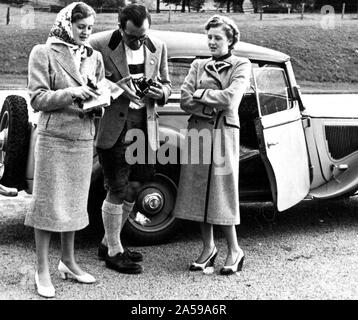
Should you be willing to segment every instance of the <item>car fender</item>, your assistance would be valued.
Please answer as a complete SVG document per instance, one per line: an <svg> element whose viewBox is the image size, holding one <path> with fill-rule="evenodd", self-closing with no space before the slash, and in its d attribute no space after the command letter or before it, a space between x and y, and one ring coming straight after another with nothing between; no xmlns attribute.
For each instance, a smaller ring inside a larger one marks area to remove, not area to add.
<svg viewBox="0 0 358 320"><path fill-rule="evenodd" d="M180 150L180 146L182 146L185 139L185 136L180 132L176 129L166 126L161 125L159 128L159 134L160 140L162 147L158 149L164 148L164 144L168 147L175 148L179 151ZM91 178L91 184L96 182L97 180L102 178L102 169L98 159L98 154L95 153L93 160L93 166Z"/></svg>
<svg viewBox="0 0 358 320"><path fill-rule="evenodd" d="M179 150L181 150L181 147L184 145L185 137L183 130L181 130L164 125L160 125L159 128L159 135L161 146L161 148L166 144L172 147L176 147Z"/></svg>

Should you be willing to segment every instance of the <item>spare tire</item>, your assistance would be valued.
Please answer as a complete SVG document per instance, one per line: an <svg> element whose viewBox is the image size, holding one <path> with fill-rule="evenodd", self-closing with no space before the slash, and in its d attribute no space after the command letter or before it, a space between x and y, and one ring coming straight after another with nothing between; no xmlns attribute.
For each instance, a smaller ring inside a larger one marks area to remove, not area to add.
<svg viewBox="0 0 358 320"><path fill-rule="evenodd" d="M20 191L26 187L26 181L25 177L29 143L30 134L28 113L26 100L23 97L14 95L10 95L5 100L0 115L0 170L1 184L10 187L15 187Z"/></svg>

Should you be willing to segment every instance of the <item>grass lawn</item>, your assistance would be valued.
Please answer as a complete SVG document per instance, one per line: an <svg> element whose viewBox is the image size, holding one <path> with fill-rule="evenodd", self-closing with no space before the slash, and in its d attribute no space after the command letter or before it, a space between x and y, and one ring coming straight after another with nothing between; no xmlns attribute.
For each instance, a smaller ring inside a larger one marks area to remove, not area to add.
<svg viewBox="0 0 358 320"><path fill-rule="evenodd" d="M307 14L304 19L300 21L300 15L296 14L270 14L264 15L263 20L259 21L259 16L255 14L229 14L237 23L241 32L241 40L247 42L267 47L290 54L298 82L310 85L314 83L327 83L322 86L331 87L336 85L346 88L358 88L358 20L356 14L346 15L344 21L339 14L332 17L335 25L333 29L325 29L321 27L322 16L318 14ZM35 11L34 29L24 28L24 20L19 8L11 8L11 19L9 25L5 26L6 9L5 5L0 4L0 74L12 74L18 78L26 77L28 57L32 47L36 44L45 42L49 31L55 18L56 14ZM153 29L169 30L193 32L203 32L203 26L205 22L213 13L171 13L171 23L168 23L168 12L159 14L152 13ZM95 28L95 32L114 28L117 24L117 14L98 14Z"/></svg>

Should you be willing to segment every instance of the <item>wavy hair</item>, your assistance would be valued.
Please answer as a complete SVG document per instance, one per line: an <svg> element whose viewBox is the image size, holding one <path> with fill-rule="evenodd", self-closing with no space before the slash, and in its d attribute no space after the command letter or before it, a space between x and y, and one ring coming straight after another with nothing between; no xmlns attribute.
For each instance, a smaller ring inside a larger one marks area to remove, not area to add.
<svg viewBox="0 0 358 320"><path fill-rule="evenodd" d="M230 51L234 46L240 39L240 32L235 22L230 18L226 17L227 16L214 15L206 22L205 26L205 30L207 31L211 28L214 28L222 26L225 32L228 39L232 40L232 42L229 47Z"/></svg>

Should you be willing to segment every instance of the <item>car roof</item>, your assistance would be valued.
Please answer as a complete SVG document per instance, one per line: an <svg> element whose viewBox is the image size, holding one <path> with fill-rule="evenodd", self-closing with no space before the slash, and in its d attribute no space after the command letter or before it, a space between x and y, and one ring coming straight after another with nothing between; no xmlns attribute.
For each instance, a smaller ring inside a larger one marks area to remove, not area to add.
<svg viewBox="0 0 358 320"><path fill-rule="evenodd" d="M172 57L179 56L183 57L188 56L211 56L207 43L207 38L205 34L192 33L186 32L167 31L159 30L150 30L149 35L151 34L165 42L168 49L168 57ZM255 60L280 63L284 63L290 59L289 56L281 52L241 41L234 47L233 53L238 56L247 58L251 60Z"/></svg>
<svg viewBox="0 0 358 320"><path fill-rule="evenodd" d="M160 39L166 43L168 50L168 57L207 57L211 56L207 43L207 38L205 34L172 31L156 30L151 29L148 34ZM283 63L289 60L289 56L281 52L241 41L234 48L233 53L238 56L247 58L251 60L255 60L268 62ZM109 34L113 32L112 30L105 31L93 34L92 37L96 38L101 35L105 34Z"/></svg>

